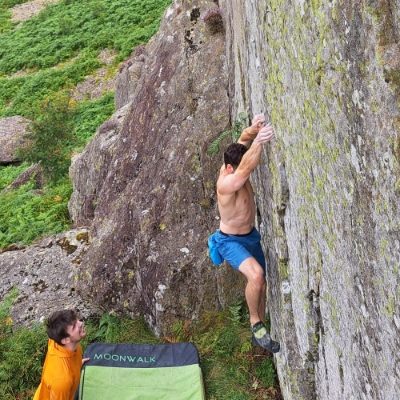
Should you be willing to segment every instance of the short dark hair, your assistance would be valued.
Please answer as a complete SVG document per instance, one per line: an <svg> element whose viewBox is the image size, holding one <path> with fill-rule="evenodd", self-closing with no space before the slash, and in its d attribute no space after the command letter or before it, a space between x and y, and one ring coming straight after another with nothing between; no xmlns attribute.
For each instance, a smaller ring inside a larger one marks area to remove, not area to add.
<svg viewBox="0 0 400 400"><path fill-rule="evenodd" d="M229 145L224 153L224 162L226 167L230 163L233 167L237 167L240 163L243 156L247 150L247 147L242 144L238 143L233 143Z"/></svg>
<svg viewBox="0 0 400 400"><path fill-rule="evenodd" d="M48 337L54 340L58 344L62 345L62 339L69 337L69 335L67 332L67 327L74 324L78 319L77 313L73 310L65 309L67 310L63 310L57 311L51 314L47 321L47 331Z"/></svg>

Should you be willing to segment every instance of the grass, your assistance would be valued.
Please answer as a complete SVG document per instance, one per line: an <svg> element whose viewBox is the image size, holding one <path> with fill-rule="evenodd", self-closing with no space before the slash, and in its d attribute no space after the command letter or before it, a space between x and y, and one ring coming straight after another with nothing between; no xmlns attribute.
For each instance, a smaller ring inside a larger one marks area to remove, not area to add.
<svg viewBox="0 0 400 400"><path fill-rule="evenodd" d="M200 354L202 370L204 375L207 399L212 400L253 400L264 399L275 400L279 399L279 394L275 369L272 360L269 355L261 350L254 349L251 345L251 336L248 324L248 316L243 301L232 306L225 312L211 312L204 314L201 320L197 323L187 321L176 324L172 341L190 341L196 344Z"/></svg>
<svg viewBox="0 0 400 400"><path fill-rule="evenodd" d="M18 166L9 166L1 167L0 165L0 191L7 187L9 185L23 172L28 168L28 164L24 163Z"/></svg>
<svg viewBox="0 0 400 400"><path fill-rule="evenodd" d="M75 137L74 148L81 148L86 145L95 132L98 127L111 116L114 111L114 97L113 93L108 93L98 100L81 102L77 105L74 117L74 127Z"/></svg>
<svg viewBox="0 0 400 400"><path fill-rule="evenodd" d="M27 244L40 237L70 228L67 205L71 192L71 186L67 174L70 158L74 153L81 151L101 124L114 113L114 93L108 93L98 100L86 100L73 104L71 125L68 129L61 126L62 118L58 118L57 137L51 138L51 124L57 121L54 109L47 107L56 98L71 91L88 76L102 66L97 56L105 48L115 51L117 55L113 64L108 67L110 73L117 71L117 64L128 57L136 45L147 42L156 31L162 14L171 0L90 0L83 2L76 0L64 0L49 6L38 15L16 26L10 22L10 7L26 2L22 0L2 0L0 6L0 117L22 115L32 120L35 128L39 127L43 136L38 136L37 149L24 158L31 163L41 158L49 182L39 191L31 182L15 191L0 192L0 248L15 242ZM0 167L0 191L14 180L30 163L24 163L20 166Z"/></svg>
<svg viewBox="0 0 400 400"><path fill-rule="evenodd" d="M181 321L175 324L173 335L159 339L153 335L142 319L129 319L107 314L98 319L92 319L86 322L87 335L82 344L84 348L91 342L124 343L149 343L153 344L169 342L192 341L199 350L207 400L280 400L275 371L271 357L252 348L250 344L250 336L246 314L241 314L239 320L233 312L235 307L225 312L205 314L200 322ZM0 398L6 400L26 400L31 398L40 380L41 367L43 363L47 340L44 325L36 325L31 328L13 328L8 312L17 293L13 290L0 305Z"/></svg>
<svg viewBox="0 0 400 400"><path fill-rule="evenodd" d="M72 186L66 172L61 178L39 190L35 186L32 181L16 190L0 193L0 249L12 243L28 244L40 237L69 229L71 224L69 217L67 205L72 191ZM69 142L61 144L70 154L83 148L95 132L98 126L110 117L114 109L114 95L110 93L97 100L82 102L76 105L72 118L73 131L72 140L68 137ZM0 167L0 191L7 186L21 173L29 166L26 162L19 166Z"/></svg>
<svg viewBox="0 0 400 400"><path fill-rule="evenodd" d="M11 13L9 9L14 6L20 4L24 3L28 0L2 0L0 3L0 34L8 31L12 29L13 26L11 22Z"/></svg>
<svg viewBox="0 0 400 400"><path fill-rule="evenodd" d="M106 48L115 50L117 54L116 63L126 59L137 45L147 42L156 31L163 11L171 0L88 0L84 2L76 0L65 0L57 4L49 6L37 16L27 21L18 29L12 29L0 34L0 115L7 116L18 114L30 118L37 116L37 107L46 97L68 86L74 86L101 65L97 57L101 50ZM27 72L25 76L13 77L14 73L23 71Z"/></svg>
<svg viewBox="0 0 400 400"><path fill-rule="evenodd" d="M0 193L0 249L12 243L28 244L40 237L69 229L71 223L69 217L67 205L72 191L72 186L66 173L61 178L39 190L35 186L33 181L16 190ZM114 95L110 93L95 101L87 101L79 103L76 107L73 114L73 140L63 144L65 150L71 154L83 148L95 132L98 126L110 117L114 109ZM19 166L0 167L0 191L7 186L21 173L29 166L26 162Z"/></svg>
<svg viewBox="0 0 400 400"><path fill-rule="evenodd" d="M79 55L75 62L58 69L49 69L41 70L33 74L14 78L0 77L0 116L21 115L31 119L40 116L40 106L45 100L60 91L73 87L78 83L84 80L84 78L100 66L100 63L93 52L86 52Z"/></svg>
<svg viewBox="0 0 400 400"><path fill-rule="evenodd" d="M63 231L69 228L70 224L69 216L67 207L68 201L72 191L71 183L68 179L64 179L54 186L48 186L39 191L34 188L33 182L28 183L15 190L0 194L0 247L5 247L12 243L28 244L39 237Z"/></svg>
<svg viewBox="0 0 400 400"><path fill-rule="evenodd" d="M161 15L166 6L170 4L170 0L87 0L83 2L79 0L65 0L57 4L49 6L37 16L27 21L16 31L3 33L0 37L2 44L0 52L0 71L7 74L26 69L40 69L52 67L75 56L83 50L99 51L105 48L115 49L119 54L119 61L125 59L136 45L146 42L157 30Z"/></svg>

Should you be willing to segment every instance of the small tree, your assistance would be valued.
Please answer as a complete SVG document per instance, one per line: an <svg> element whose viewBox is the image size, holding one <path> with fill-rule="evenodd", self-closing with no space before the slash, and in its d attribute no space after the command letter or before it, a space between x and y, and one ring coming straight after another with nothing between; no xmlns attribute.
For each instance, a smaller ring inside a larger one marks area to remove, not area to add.
<svg viewBox="0 0 400 400"><path fill-rule="evenodd" d="M28 139L28 143L20 152L21 158L31 163L41 162L45 177L50 181L55 182L66 176L70 163L70 150L72 142L74 138L73 123L73 115L74 111L70 96L68 93L60 93L55 96L43 102L37 119L32 122L29 128Z"/></svg>

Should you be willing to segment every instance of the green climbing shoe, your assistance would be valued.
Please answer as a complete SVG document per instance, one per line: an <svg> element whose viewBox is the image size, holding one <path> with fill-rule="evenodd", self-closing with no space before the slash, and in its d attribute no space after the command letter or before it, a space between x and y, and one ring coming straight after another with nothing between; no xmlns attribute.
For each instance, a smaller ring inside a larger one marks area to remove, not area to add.
<svg viewBox="0 0 400 400"><path fill-rule="evenodd" d="M261 347L273 353L279 352L280 346L279 342L272 340L263 322L260 321L253 325L251 329L253 334L252 339L252 343Z"/></svg>

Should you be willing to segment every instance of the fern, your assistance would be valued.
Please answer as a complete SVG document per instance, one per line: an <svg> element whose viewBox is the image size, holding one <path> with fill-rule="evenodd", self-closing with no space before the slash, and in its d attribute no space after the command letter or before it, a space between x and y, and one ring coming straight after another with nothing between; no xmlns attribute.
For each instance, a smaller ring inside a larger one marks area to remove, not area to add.
<svg viewBox="0 0 400 400"><path fill-rule="evenodd" d="M239 113L236 121L233 125L232 129L224 131L210 144L207 150L208 155L213 156L219 153L220 149L220 145L223 140L229 136L231 137L232 142L236 142L239 138L241 133L246 126L248 118L246 113Z"/></svg>
<svg viewBox="0 0 400 400"><path fill-rule="evenodd" d="M229 130L225 130L227 131L222 132L210 145L208 148L207 153L211 156L218 154L220 150L220 143L229 135L231 135L231 131Z"/></svg>

